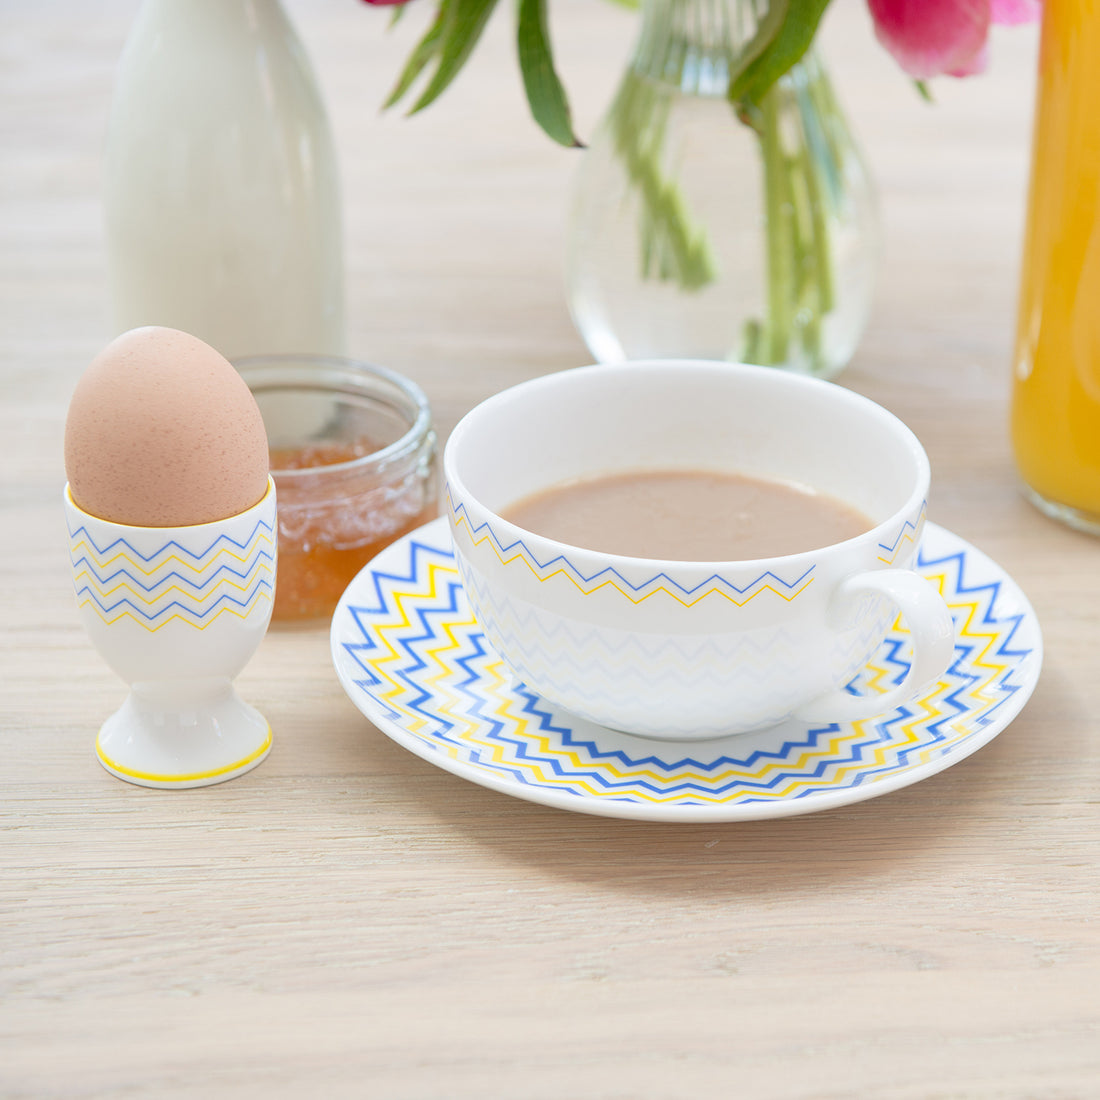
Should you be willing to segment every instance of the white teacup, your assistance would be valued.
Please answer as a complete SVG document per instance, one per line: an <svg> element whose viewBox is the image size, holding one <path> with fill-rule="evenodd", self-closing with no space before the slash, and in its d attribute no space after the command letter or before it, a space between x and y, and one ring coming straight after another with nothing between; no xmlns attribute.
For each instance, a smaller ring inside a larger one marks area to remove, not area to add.
<svg viewBox="0 0 1100 1100"><path fill-rule="evenodd" d="M767 368L712 362L667 360L579 368L541 377L497 394L473 409L455 428L443 453L449 518L466 595L486 638L514 675L543 698L596 723L643 736L685 740L711 738L766 727L792 717L812 721L855 720L890 711L944 672L954 651L951 617L936 588L909 569L923 525L929 478L929 462L915 434L882 407L840 386ZM503 510L526 496L580 477L641 469L721 470L809 485L854 507L873 521L869 532L819 550L748 561L690 562L646 559L594 552L533 534L500 517ZM877 649L899 609L912 637L911 669L902 682L883 693L860 696L844 689Z"/></svg>

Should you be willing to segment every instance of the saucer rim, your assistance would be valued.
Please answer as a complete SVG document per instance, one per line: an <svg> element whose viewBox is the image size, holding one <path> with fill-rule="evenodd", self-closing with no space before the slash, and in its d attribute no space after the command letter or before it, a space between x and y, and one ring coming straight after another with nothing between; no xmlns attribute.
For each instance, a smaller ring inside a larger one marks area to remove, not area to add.
<svg viewBox="0 0 1100 1100"><path fill-rule="evenodd" d="M653 804L625 798L597 798L552 787L518 783L442 753L438 747L412 734L387 715L356 684L346 668L339 622L347 613L349 598L363 577L370 573L380 561L417 539L439 550L450 548L449 520L443 515L401 536L368 562L345 589L333 615L330 630L330 654L340 685L351 702L379 732L416 756L453 775L500 794L547 807L593 816L664 823L718 823L773 819L822 812L873 799L921 782L963 761L996 738L1013 722L1032 695L1039 679L1043 660L1042 632L1033 607L1017 583L995 560L946 528L927 520L922 539L948 538L953 545L950 552L961 550L993 572L1013 601L1033 637L1029 642L1030 651L1015 668L1025 676L1013 695L1005 700L987 726L933 760L910 766L859 785L760 802L697 805ZM656 753L668 746L681 753L693 745L737 742L743 745L759 730L706 741L643 739ZM615 732L586 720L587 736Z"/></svg>

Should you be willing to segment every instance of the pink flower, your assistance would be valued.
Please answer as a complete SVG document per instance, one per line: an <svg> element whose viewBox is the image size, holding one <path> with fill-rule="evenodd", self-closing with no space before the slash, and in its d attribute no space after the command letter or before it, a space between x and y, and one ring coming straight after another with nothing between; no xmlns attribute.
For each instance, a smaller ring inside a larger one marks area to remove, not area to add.
<svg viewBox="0 0 1100 1100"><path fill-rule="evenodd" d="M994 23L1004 25L1015 25L1037 21L1041 13L1041 0L992 0L992 17Z"/></svg>
<svg viewBox="0 0 1100 1100"><path fill-rule="evenodd" d="M1040 11L1040 0L867 0L878 39L908 74L921 81L942 74L964 76L983 71L987 62L987 39L991 23L1017 24L1036 20Z"/></svg>

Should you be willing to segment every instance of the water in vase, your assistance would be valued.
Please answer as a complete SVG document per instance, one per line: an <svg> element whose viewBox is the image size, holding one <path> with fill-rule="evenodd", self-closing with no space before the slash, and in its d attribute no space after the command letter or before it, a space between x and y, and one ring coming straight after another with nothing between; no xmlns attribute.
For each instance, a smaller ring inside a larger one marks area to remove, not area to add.
<svg viewBox="0 0 1100 1100"><path fill-rule="evenodd" d="M670 356L736 360L781 366L826 377L834 376L851 358L868 320L878 253L877 210L869 179L823 69L811 53L766 95L749 124L739 119L727 96L729 70L745 37L737 21L739 0L718 4L703 0L649 0L637 50L614 101L584 157L573 193L567 247L567 284L572 317L594 356L601 361Z"/></svg>

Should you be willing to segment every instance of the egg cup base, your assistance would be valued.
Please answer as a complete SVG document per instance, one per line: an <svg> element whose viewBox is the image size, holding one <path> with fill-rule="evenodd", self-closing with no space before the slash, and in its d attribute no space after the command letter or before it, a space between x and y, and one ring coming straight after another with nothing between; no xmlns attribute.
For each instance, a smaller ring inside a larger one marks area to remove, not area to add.
<svg viewBox="0 0 1100 1100"><path fill-rule="evenodd" d="M272 748L272 728L263 716L231 690L219 699L202 702L199 706L175 707L154 704L132 691L120 709L101 726L96 742L96 755L101 765L115 777L137 785L154 788L193 788L221 783L241 775L260 764Z"/></svg>

